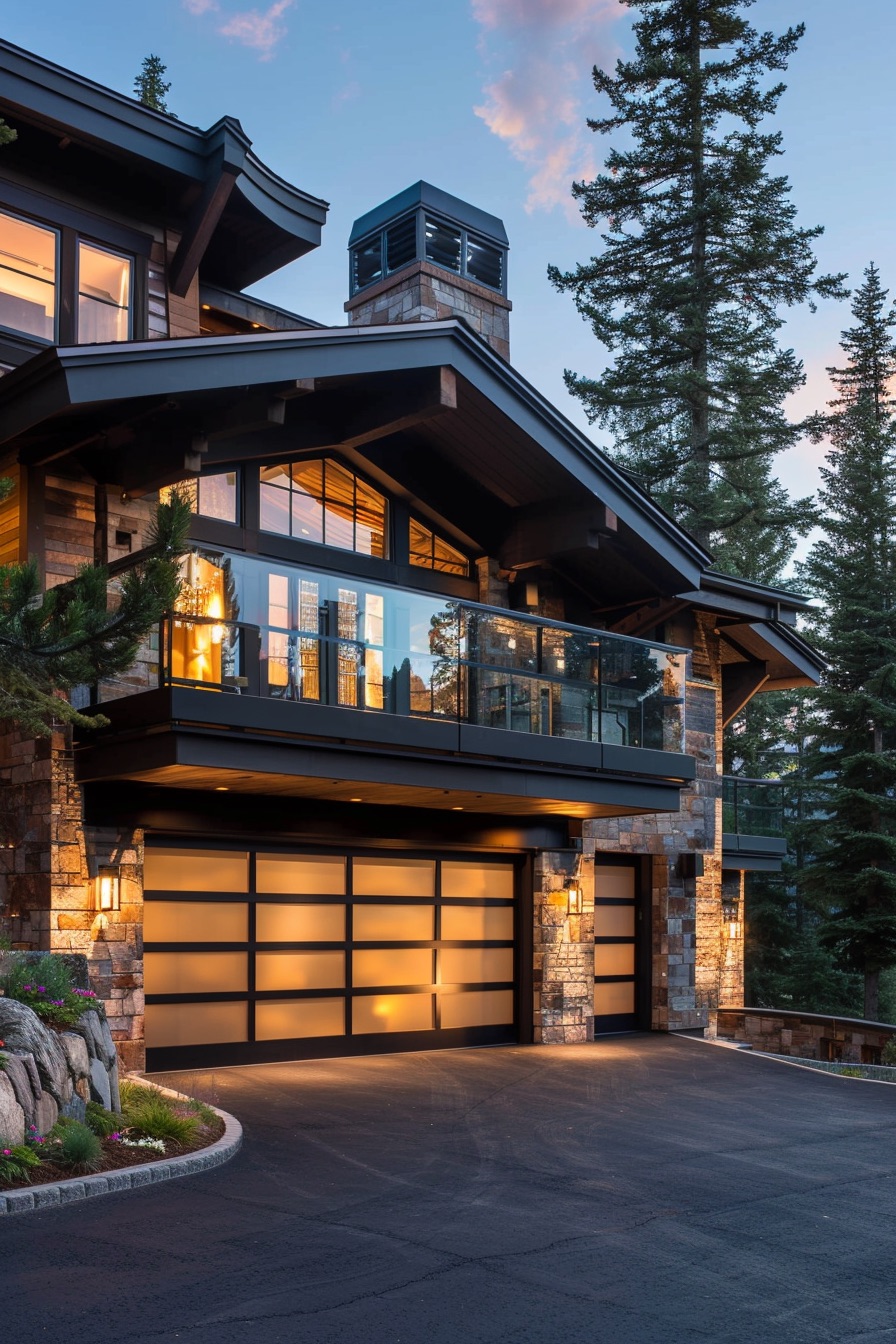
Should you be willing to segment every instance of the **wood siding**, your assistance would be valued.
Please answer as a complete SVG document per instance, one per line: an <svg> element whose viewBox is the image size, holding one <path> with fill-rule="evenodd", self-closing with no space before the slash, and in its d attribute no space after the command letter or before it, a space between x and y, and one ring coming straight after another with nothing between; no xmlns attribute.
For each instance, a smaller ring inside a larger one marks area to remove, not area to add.
<svg viewBox="0 0 896 1344"><path fill-rule="evenodd" d="M25 508L24 474L18 462L8 462L0 468L0 479L13 481L13 488L10 494L0 502L0 564L14 564L24 559Z"/></svg>

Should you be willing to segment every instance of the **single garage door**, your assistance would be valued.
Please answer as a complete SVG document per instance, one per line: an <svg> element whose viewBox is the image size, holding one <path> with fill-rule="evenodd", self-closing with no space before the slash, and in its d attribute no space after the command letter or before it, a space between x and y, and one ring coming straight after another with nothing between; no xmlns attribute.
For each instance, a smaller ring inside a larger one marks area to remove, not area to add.
<svg viewBox="0 0 896 1344"><path fill-rule="evenodd" d="M515 865L504 857L367 852L329 853L146 842L144 948L147 1068L155 1069L510 1042L516 1039Z"/></svg>

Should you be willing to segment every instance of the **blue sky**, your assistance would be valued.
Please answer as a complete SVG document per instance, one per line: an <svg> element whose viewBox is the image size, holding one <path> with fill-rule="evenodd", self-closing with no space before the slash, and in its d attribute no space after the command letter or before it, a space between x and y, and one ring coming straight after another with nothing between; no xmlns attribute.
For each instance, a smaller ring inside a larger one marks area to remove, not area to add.
<svg viewBox="0 0 896 1344"><path fill-rule="evenodd" d="M287 179L332 203L321 249L258 286L257 293L328 323L343 323L347 281L346 241L354 218L421 177L503 218L511 241L512 357L520 371L582 427L587 423L562 383L563 367L596 373L605 358L567 297L554 292L544 276L549 261L565 268L590 255L597 238L579 221L569 197L568 182L593 170L605 148L583 123L598 107L588 73L594 63L607 64L631 47L631 13L615 0L441 0L271 0L157 0L153 6L122 5L120 0L33 0L8 7L0 33L8 40L128 94L143 56L155 51L168 65L170 109L187 122L207 127L225 113L239 118L263 161ZM750 17L757 26L777 30L805 19L808 31L789 69L777 124L784 134L782 169L790 176L801 223L826 225L817 251L823 269L847 271L855 280L872 257L896 291L892 216L896 161L893 124L896 5L890 0L757 0ZM824 367L837 359L839 330L850 321L845 305L824 304L816 314L793 313L784 333L806 365L809 386L796 398L795 412L820 406L828 395ZM785 485L802 493L813 487L820 449L806 444L778 464Z"/></svg>

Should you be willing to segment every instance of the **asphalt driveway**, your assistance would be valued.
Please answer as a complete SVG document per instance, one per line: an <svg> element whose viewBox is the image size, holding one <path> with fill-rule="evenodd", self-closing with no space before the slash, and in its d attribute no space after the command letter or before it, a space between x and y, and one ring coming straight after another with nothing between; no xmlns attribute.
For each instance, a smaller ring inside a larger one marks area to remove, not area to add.
<svg viewBox="0 0 896 1344"><path fill-rule="evenodd" d="M829 1077L688 1040L644 1036L611 1038L594 1046L481 1050L268 1066L167 1076L165 1080L234 1112L245 1126L245 1148L230 1165L200 1176L63 1208L0 1220L0 1336L12 1344L269 1344L775 1344L780 1341L896 1342L896 1088Z"/></svg>

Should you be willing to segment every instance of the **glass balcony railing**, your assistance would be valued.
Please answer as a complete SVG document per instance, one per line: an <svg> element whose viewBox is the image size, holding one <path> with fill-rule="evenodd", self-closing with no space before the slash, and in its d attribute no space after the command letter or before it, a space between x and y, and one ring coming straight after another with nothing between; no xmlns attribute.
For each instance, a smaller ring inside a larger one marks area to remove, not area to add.
<svg viewBox="0 0 896 1344"><path fill-rule="evenodd" d="M159 672L164 684L460 723L567 739L678 752L683 751L685 650L423 593L395 589L344 576L322 574L235 555L205 552L188 557L180 607L162 627Z"/></svg>
<svg viewBox="0 0 896 1344"><path fill-rule="evenodd" d="M784 827L784 781L756 779L736 776L725 776L723 780L723 832L730 834L781 837Z"/></svg>

